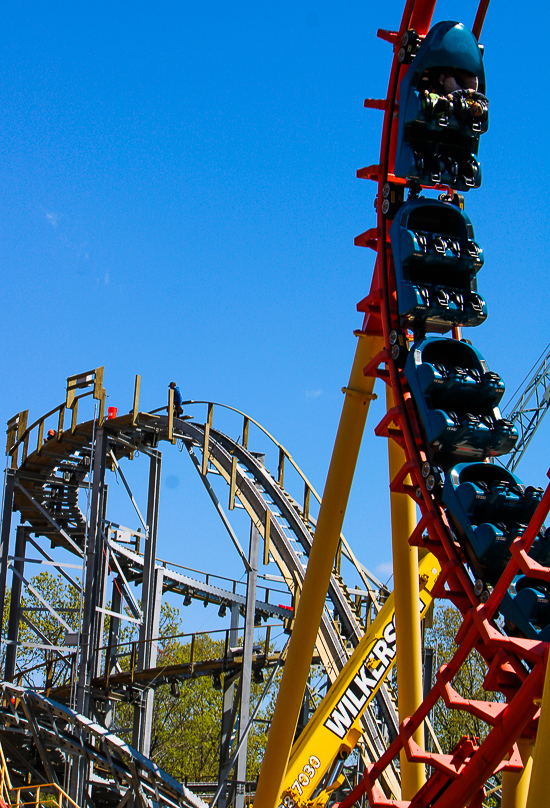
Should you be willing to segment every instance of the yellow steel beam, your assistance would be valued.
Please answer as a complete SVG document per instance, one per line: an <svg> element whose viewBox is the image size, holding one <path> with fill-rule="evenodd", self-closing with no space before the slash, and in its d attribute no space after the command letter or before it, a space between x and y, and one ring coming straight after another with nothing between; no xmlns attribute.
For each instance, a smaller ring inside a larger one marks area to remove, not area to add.
<svg viewBox="0 0 550 808"><path fill-rule="evenodd" d="M397 675L399 716L400 722L415 712L422 702L423 698L421 656L421 628L418 610L419 594L418 559L418 549L409 545L408 540L416 525L416 507L414 501L406 494L390 492L391 515L397 648ZM423 764L408 761L403 750L400 757L402 800L411 800L425 782L425 768ZM390 479L392 481L406 461L405 453L391 438L388 442ZM415 741L424 749L424 729L422 725L414 735ZM387 386L387 409L393 408L394 402L392 390Z"/></svg>
<svg viewBox="0 0 550 808"><path fill-rule="evenodd" d="M320 509L314 541L311 550L287 657L254 802L257 808L276 808L278 797L281 791L296 728L318 630L322 615L334 560L339 541L370 402L373 398L374 378L364 376L363 369L383 347L383 338L361 334L357 347L341 417Z"/></svg>
<svg viewBox="0 0 550 808"><path fill-rule="evenodd" d="M548 752L550 748L550 672L548 664L548 651L546 657L546 669L540 717L538 724L527 803L527 808L540 808L548 805Z"/></svg>
<svg viewBox="0 0 550 808"><path fill-rule="evenodd" d="M319 793L318 788L327 774L331 773L338 759L344 759L351 753L362 734L361 718L392 668L396 658L395 605L395 590L390 596L356 648L335 682L328 692L293 746L279 803L283 805L302 805L308 803L316 791L315 806L323 806L328 802L331 786ZM431 553L425 553L419 568L422 584L420 590L418 617L424 617L432 604L431 592L440 572L440 563Z"/></svg>
<svg viewBox="0 0 550 808"><path fill-rule="evenodd" d="M518 773L514 772L503 772L502 777L502 791L501 808L526 808L533 761L533 742L529 739L519 739L518 746L524 767L522 771Z"/></svg>

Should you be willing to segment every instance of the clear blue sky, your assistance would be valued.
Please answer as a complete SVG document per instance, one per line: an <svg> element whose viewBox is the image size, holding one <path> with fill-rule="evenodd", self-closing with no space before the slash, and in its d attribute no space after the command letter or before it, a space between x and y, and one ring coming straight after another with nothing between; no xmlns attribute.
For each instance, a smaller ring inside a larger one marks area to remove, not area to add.
<svg viewBox="0 0 550 808"><path fill-rule="evenodd" d="M135 373L141 373L143 407L163 405L169 380L177 380L185 397L217 400L248 411L284 443L320 490L323 486L355 346L352 330L362 324L354 306L369 290L374 253L354 247L352 238L374 224L374 184L354 178L356 169L377 162L382 113L363 109L363 98L385 96L392 48L375 37L377 28L397 28L404 4L301 2L180 3L10 3L3 9L0 157L1 205L1 266L5 285L1 401L2 419L29 407L31 420L62 401L66 376L104 364L108 404L129 410ZM482 188L467 195L467 209L487 258L478 283L490 309L487 323L467 334L513 391L549 339L547 270L549 209L544 179L548 172L548 118L542 49L534 44L538 31L548 30L548 6L537 1L526 15L516 3L494 1L489 10L483 35L491 127L481 140ZM242 572L187 463L167 450L160 553L222 575ZM384 442L372 434L382 409L373 408L344 530L362 560L385 579L390 550ZM546 451L550 417L519 468L526 482L543 486L550 456ZM471 26L477 6L471 2L440 2L434 19L458 19Z"/></svg>

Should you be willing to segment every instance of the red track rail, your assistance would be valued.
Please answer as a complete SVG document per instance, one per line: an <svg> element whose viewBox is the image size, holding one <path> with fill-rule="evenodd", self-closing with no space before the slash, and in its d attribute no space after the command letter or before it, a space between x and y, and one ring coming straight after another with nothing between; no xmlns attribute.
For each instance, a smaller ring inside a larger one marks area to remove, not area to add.
<svg viewBox="0 0 550 808"><path fill-rule="evenodd" d="M547 489L526 531L512 546L512 557L486 604L480 603L464 565L464 556L450 529L443 509L427 490L420 468L427 459L409 390L404 375L392 358L389 346L389 332L399 327L387 221L382 212L382 188L386 182L405 182L393 176L395 153L399 83L407 68L399 63L397 53L402 34L412 27L421 35L428 33L436 0L407 0L399 32L378 31L380 36L395 45L386 101L367 101L366 106L385 110L379 165L360 170L358 175L378 182L377 227L357 238L356 243L376 250L377 256L370 293L357 307L366 314L363 329L365 333L383 335L386 347L364 371L366 375L376 375L390 385L396 406L384 418L375 430L377 434L398 441L408 460L390 484L391 491L410 494L421 510L421 519L409 540L411 544L429 549L441 562L442 570L435 595L451 600L463 615L463 622L456 639L458 648L451 662L438 672L435 685L416 713L402 723L399 735L379 761L370 765L358 786L339 804L339 808L349 808L366 792L371 806L396 806L400 808L459 808L466 805L481 806L485 794L484 785L490 776L500 770L521 771L524 767L516 744L520 736L534 737L540 712L534 702L541 698L548 650L548 643L508 637L500 632L493 619L499 603L514 578L520 571L550 581L550 570L539 566L527 554L550 508L550 484ZM492 728L481 745L465 737L451 756L424 752L415 743L412 736L439 699L443 699L447 708L463 710L482 718ZM411 801L386 799L375 783L378 777L403 748L409 760L427 763L434 773ZM505 704L462 699L451 687L451 681L474 648L484 657L489 668L484 684L487 690L501 691L507 700ZM474 34L478 40L490 0L481 0L473 27ZM412 484L404 484L409 474Z"/></svg>

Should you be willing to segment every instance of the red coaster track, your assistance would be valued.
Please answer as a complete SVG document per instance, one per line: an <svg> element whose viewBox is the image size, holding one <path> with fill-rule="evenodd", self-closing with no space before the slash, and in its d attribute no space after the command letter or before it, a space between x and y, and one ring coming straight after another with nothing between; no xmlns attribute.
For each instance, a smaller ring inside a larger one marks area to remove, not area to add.
<svg viewBox="0 0 550 808"><path fill-rule="evenodd" d="M339 808L349 808L366 792L371 806L398 806L402 808L456 808L467 805L480 806L486 795L484 785L493 774L500 771L521 771L524 766L516 743L520 737L535 738L548 649L547 643L507 636L501 632L494 619L500 602L516 575L521 573L550 582L550 570L535 562L527 555L550 508L550 485L546 490L535 513L523 535L515 539L511 547L512 557L486 603L481 603L466 569L464 555L450 528L443 508L427 489L421 468L428 458L405 376L386 346L365 369L365 375L378 377L391 386L395 404L375 430L377 434L396 441L406 453L406 462L391 484L391 490L408 494L420 508L421 518L409 540L410 544L429 549L440 561L442 570L434 595L450 600L463 614L463 622L456 639L458 648L451 662L437 673L436 683L419 709L401 724L399 736L376 763L370 765L358 786L339 804ZM399 327L388 221L382 210L384 184L406 185L406 180L394 176L394 169L398 119L398 87L407 67L398 61L398 52L403 33L412 28L422 37L429 31L436 0L408 0L398 32L379 31L378 36L395 45L386 101L366 100L365 106L385 111L379 165L360 170L357 175L378 182L377 227L357 237L356 244L376 249L377 255L370 295L357 306L365 314L364 331L370 335L384 336L384 345L390 346L390 333ZM465 737L450 755L426 753L413 741L413 735L440 698L449 709L466 711L484 720L491 728L483 742ZM388 800L376 785L376 780L402 749L409 760L424 763L431 767L432 775L411 800ZM504 694L505 702L463 700L450 684L474 648L482 655L488 666L484 688ZM473 27L474 35L479 38L489 0L482 0Z"/></svg>

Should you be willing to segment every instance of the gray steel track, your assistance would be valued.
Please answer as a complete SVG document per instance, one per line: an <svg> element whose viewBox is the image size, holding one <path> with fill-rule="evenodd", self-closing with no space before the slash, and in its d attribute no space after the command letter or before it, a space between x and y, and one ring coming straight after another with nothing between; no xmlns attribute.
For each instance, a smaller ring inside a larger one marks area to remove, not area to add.
<svg viewBox="0 0 550 808"><path fill-rule="evenodd" d="M86 531L86 519L78 504L78 490L90 468L93 445L93 421L78 425L74 433L64 432L60 441L53 440L28 456L15 473L14 509L20 511L22 519L30 524L30 530L49 539L53 547L61 545L71 552L81 555ZM301 588L313 538L312 519L305 518L300 506L279 484L253 454L225 433L209 428L208 463L230 484L233 458L237 458L236 492L238 500L263 535L267 512L270 511L270 547L272 556L292 591ZM365 631L342 578L335 573L331 577L327 604L319 631L317 651L332 683ZM150 445L168 439L168 417L141 413L135 425L106 422L110 443L118 459L140 450L146 453ZM366 741L372 758L384 753L387 741L396 735L398 723L395 707L387 690L384 686L379 692L377 708L366 714L365 725ZM244 597L163 566L163 589L191 595L210 602L244 605ZM183 440L190 451L203 451L206 425L182 419L174 419L174 438ZM134 583L143 577L144 556L110 540L108 546ZM287 618L288 612L264 601L257 601L256 610L260 615ZM381 715L387 731L381 733L378 720Z"/></svg>

